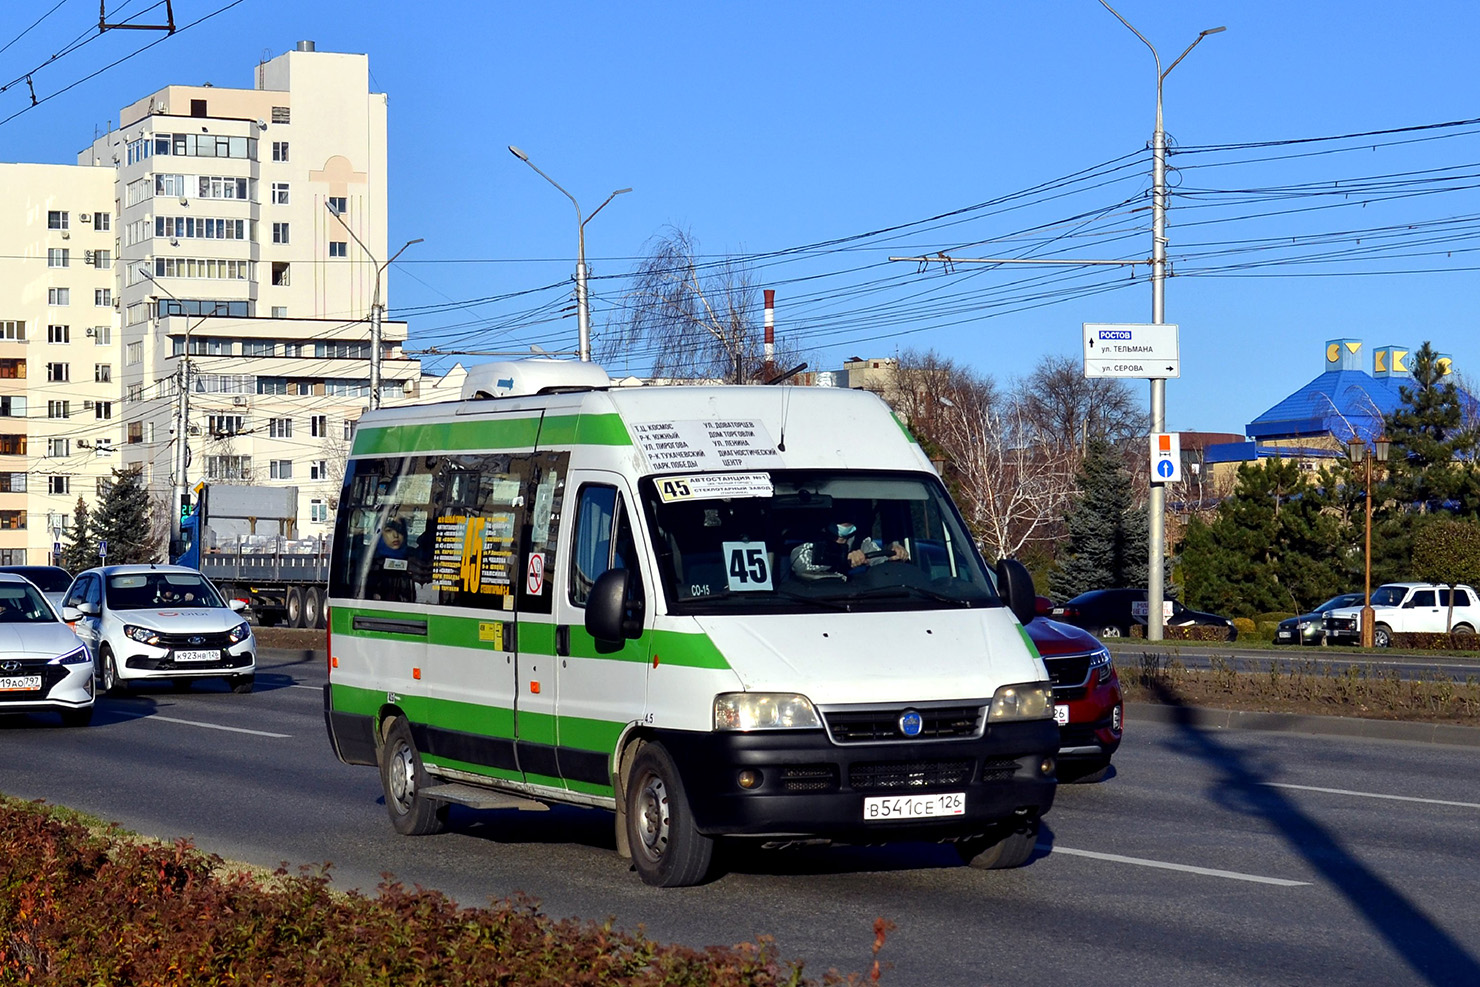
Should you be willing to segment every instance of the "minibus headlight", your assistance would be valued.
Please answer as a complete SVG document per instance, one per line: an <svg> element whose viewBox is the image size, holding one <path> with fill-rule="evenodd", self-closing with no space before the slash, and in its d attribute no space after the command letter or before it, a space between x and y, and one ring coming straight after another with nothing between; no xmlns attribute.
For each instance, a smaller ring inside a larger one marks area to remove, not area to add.
<svg viewBox="0 0 1480 987"><path fill-rule="evenodd" d="M992 699L988 716L990 721L998 722L1049 718L1052 714L1052 691L1050 683L1029 683L1003 686L997 689Z"/></svg>
<svg viewBox="0 0 1480 987"><path fill-rule="evenodd" d="M716 696L714 704L714 730L820 729L821 723L814 707L806 697L795 694L761 693L729 693Z"/></svg>

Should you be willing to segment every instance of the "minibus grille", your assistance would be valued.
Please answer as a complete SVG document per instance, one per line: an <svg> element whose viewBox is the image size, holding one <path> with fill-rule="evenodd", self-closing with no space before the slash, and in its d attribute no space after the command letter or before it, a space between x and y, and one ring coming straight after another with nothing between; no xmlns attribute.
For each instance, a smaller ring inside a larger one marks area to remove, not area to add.
<svg viewBox="0 0 1480 987"><path fill-rule="evenodd" d="M959 760L856 763L849 767L849 784L857 792L881 792L904 791L949 786L963 786L969 783L975 762L969 758Z"/></svg>
<svg viewBox="0 0 1480 987"><path fill-rule="evenodd" d="M906 736L900 726L900 717L907 707L898 706L876 709L823 710L823 718L831 739L837 744L851 744L894 741L914 741L970 738L980 736L983 706L967 706L910 708L919 713L922 721L920 732L914 736Z"/></svg>
<svg viewBox="0 0 1480 987"><path fill-rule="evenodd" d="M786 792L803 793L831 792L838 790L838 772L836 766L828 764L819 765L797 765L783 767L781 775L781 786Z"/></svg>

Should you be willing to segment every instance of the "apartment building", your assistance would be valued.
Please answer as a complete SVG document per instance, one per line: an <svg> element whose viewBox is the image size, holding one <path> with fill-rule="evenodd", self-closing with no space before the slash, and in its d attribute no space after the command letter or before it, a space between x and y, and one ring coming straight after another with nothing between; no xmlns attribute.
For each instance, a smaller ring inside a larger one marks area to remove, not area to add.
<svg viewBox="0 0 1480 987"><path fill-rule="evenodd" d="M120 461L124 416L119 397L115 271L114 185L111 171L71 165L0 163L0 245L0 411L0 564L49 562L53 546L71 522L79 495L94 504Z"/></svg>
<svg viewBox="0 0 1480 987"><path fill-rule="evenodd" d="M317 51L310 41L295 49L258 65L253 89L170 85L121 109L118 125L78 154L79 170L106 174L112 219L113 290L117 304L112 383L118 463L143 465L152 490L174 510L175 493L200 481L299 486L299 537L327 537L352 423L370 402L371 304L387 300L386 96L369 90L368 56ZM404 357L405 323L384 322L381 339L382 401L414 399L420 386L420 363ZM188 422L178 420L188 402Z"/></svg>

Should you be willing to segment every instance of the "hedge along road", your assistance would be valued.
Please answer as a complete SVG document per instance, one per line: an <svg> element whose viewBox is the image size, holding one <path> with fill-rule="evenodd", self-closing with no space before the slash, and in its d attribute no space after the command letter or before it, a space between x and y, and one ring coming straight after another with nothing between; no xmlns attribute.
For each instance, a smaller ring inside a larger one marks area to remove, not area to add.
<svg viewBox="0 0 1480 987"><path fill-rule="evenodd" d="M1480 679L1480 656L1444 652L1396 651L1389 649L1364 650L1344 647L1251 645L1240 642L1227 643L1179 641L1150 642L1124 639L1111 639L1105 642L1120 667L1134 669L1144 656L1154 656L1165 662L1174 658L1190 668L1206 669L1212 666L1214 659L1237 659L1249 664L1242 670L1264 671L1273 660L1283 673L1312 665L1323 671L1328 666L1337 673L1356 667L1384 673L1394 669L1405 680L1435 675L1447 676L1457 683L1464 683L1470 678Z"/></svg>
<svg viewBox="0 0 1480 987"><path fill-rule="evenodd" d="M155 690L102 701L93 727L68 731L42 716L6 720L0 728L0 791L71 806L164 840L185 836L212 853L269 867L330 862L337 886L373 889L384 871L475 905L522 890L537 896L549 915L606 918L665 940L700 946L775 934L781 955L807 959L809 972L867 969L874 917L896 922L882 953L885 984L1064 985L1113 971L1117 981L1140 984L1480 983L1480 933L1472 904L1480 895L1480 760L1466 749L1356 738L1326 738L1237 730L1211 731L1132 718L1112 777L1100 785L1064 786L1046 822L1035 861L1016 872L979 872L960 865L952 849L929 844L740 853L724 876L702 887L661 891L644 886L614 853L610 815L560 807L548 813L480 813L454 808L452 832L437 837L400 838L388 824L374 770L340 765L328 750L322 719L323 662L282 653L264 655L255 693L239 697L211 684L183 693Z"/></svg>

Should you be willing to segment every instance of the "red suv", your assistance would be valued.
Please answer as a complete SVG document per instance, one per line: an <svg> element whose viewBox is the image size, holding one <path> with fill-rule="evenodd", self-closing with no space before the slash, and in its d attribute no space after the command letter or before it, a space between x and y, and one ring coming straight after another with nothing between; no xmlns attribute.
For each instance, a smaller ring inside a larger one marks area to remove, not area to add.
<svg viewBox="0 0 1480 987"><path fill-rule="evenodd" d="M1107 648L1091 634L1075 626L1038 616L1024 627L1046 665L1052 682L1055 718L1060 727L1059 774L1062 781L1098 782L1108 773L1110 759L1122 741L1123 697L1117 674Z"/></svg>

